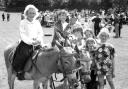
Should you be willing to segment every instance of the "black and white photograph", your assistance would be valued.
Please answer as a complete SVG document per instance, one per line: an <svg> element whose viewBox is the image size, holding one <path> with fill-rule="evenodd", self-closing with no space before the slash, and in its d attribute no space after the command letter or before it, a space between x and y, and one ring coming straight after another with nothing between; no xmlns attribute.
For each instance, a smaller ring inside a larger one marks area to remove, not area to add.
<svg viewBox="0 0 128 89"><path fill-rule="evenodd" d="M0 0L0 89L128 89L128 0Z"/></svg>

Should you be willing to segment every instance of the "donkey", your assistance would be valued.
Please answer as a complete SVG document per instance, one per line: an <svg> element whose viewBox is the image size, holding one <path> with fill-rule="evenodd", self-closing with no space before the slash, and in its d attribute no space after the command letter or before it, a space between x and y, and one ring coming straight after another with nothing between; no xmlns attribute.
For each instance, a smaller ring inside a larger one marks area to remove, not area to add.
<svg viewBox="0 0 128 89"><path fill-rule="evenodd" d="M59 49L55 47L53 48L51 48L53 49L48 51L40 50L36 58L36 61L32 62L31 68L28 70L30 71L25 71L25 76L24 74L25 80L32 80L34 81L33 86L34 88L32 89L39 89L40 87L39 88L40 83L44 84L45 86L42 88L47 89L47 84L46 84L49 79L50 79L52 74L55 73L60 72L66 74L64 75L69 75L73 74L73 75L75 74L70 71L74 71L72 70L76 69L76 65L77 61L75 57L74 58L74 54L72 48L68 47L62 47ZM12 65L13 55L13 53L14 55L13 50L18 46L14 44L9 46L4 50L4 55L7 71L8 75L8 79L9 89L14 89L14 84L15 80L16 76L17 78L16 73ZM30 67L29 63L29 61L25 66L26 69L29 65ZM75 78L77 77L73 77L71 78ZM60 71L57 70L59 69ZM32 60L31 58L30 60ZM70 78L69 76L68 78Z"/></svg>

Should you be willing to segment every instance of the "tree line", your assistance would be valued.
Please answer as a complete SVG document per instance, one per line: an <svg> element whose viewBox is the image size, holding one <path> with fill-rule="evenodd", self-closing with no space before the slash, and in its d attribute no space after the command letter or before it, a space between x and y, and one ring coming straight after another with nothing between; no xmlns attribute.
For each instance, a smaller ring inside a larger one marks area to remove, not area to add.
<svg viewBox="0 0 128 89"><path fill-rule="evenodd" d="M83 8L92 9L97 9L95 10L102 9L108 9L114 7L126 9L128 4L128 0L5 0L5 5L7 8L16 7L24 7L29 4L33 4L38 7L38 8L42 10L51 9L51 10L54 9L62 8L63 10L63 8L72 9L85 9Z"/></svg>

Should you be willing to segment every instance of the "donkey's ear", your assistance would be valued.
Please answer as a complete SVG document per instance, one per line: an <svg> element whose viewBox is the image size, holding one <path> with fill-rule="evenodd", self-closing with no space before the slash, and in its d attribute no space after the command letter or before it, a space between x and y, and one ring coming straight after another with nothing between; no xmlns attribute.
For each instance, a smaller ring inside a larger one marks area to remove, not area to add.
<svg viewBox="0 0 128 89"><path fill-rule="evenodd" d="M55 41L55 43L59 49L59 50L63 49L63 46L57 41Z"/></svg>

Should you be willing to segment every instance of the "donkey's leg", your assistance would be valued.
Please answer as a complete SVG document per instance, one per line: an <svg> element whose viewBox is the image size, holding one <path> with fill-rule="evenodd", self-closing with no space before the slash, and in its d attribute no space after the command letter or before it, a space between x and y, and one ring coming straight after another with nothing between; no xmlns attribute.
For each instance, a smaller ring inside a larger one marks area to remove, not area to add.
<svg viewBox="0 0 128 89"><path fill-rule="evenodd" d="M38 80L34 80L33 89L40 89Z"/></svg>
<svg viewBox="0 0 128 89"><path fill-rule="evenodd" d="M49 85L50 89L56 89L55 86L53 78L53 76L51 76L51 78L49 80Z"/></svg>
<svg viewBox="0 0 128 89"><path fill-rule="evenodd" d="M67 78L65 78L63 86L63 89L69 89L69 83Z"/></svg>
<svg viewBox="0 0 128 89"><path fill-rule="evenodd" d="M45 81L43 89L54 89L54 87L50 87L51 80L49 79Z"/></svg>
<svg viewBox="0 0 128 89"><path fill-rule="evenodd" d="M42 83L38 80L34 80L33 87L33 89L40 89L40 83Z"/></svg>
<svg viewBox="0 0 128 89"><path fill-rule="evenodd" d="M34 89L40 89L42 87L44 89L48 89L48 78L46 77L41 77L41 78L34 80L34 84L32 85L34 85ZM41 86L41 84L42 84L42 85Z"/></svg>
<svg viewBox="0 0 128 89"><path fill-rule="evenodd" d="M48 81L44 81L46 82L42 82L42 85L43 89L48 89L47 85L48 87Z"/></svg>
<svg viewBox="0 0 128 89"><path fill-rule="evenodd" d="M9 67L7 70L8 74L8 79L9 89L14 89L14 83L16 76L15 72L14 74L12 68L13 67Z"/></svg>

